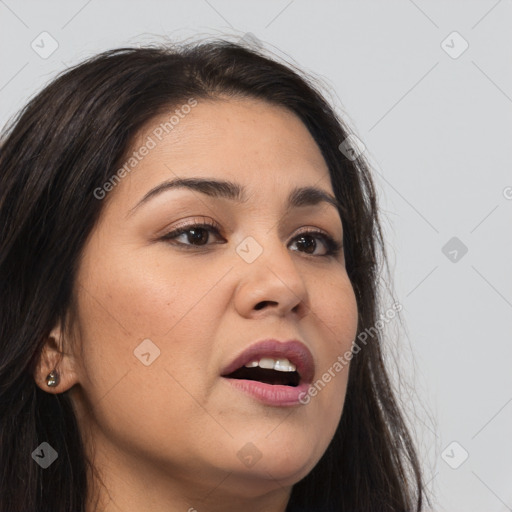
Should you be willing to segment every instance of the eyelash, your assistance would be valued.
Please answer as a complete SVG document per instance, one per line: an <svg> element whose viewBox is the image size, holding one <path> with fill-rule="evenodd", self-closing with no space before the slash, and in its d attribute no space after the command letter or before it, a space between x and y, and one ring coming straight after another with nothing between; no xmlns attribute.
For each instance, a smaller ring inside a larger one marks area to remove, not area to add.
<svg viewBox="0 0 512 512"><path fill-rule="evenodd" d="M343 245L328 234L318 230L311 230L298 233L294 239L298 238L305 235L314 235L322 240L326 248L326 253L321 255L317 255L305 254L314 257L338 257ZM213 233L220 236L219 227L214 222L204 222L202 223L192 223L178 228L164 235L160 240L167 241L172 240L181 235L193 229L201 228L202 229L206 229L209 233ZM202 246L200 245L196 246L192 244L184 244L180 242L176 243L172 244L181 246L187 250L191 250L195 248L201 248L206 247L206 245Z"/></svg>

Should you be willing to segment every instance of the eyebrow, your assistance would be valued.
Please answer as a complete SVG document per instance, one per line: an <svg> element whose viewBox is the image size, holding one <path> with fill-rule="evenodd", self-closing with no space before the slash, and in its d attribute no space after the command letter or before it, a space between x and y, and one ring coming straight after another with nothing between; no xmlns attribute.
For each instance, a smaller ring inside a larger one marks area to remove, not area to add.
<svg viewBox="0 0 512 512"><path fill-rule="evenodd" d="M240 203L245 203L248 199L245 188L241 185L231 181L206 178L178 178L163 182L147 192L144 196L134 207L130 209L127 216L131 216L134 211L154 197L169 190L184 188L199 192L213 198L225 198ZM314 206L322 203L326 203L338 209L342 209L341 203L331 194L319 188L311 186L305 187L296 187L289 194L286 205L286 213L295 208L310 206Z"/></svg>

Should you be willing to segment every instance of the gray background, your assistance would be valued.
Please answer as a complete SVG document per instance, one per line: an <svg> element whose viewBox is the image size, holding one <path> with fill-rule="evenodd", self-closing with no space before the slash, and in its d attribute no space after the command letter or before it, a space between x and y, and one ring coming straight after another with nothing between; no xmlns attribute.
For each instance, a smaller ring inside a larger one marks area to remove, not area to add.
<svg viewBox="0 0 512 512"><path fill-rule="evenodd" d="M512 510L512 370L512 272L512 174L510 169L512 124L512 6L510 0L444 2L423 0L318 2L294 0L237 2L225 0L165 1L26 1L0 0L1 73L0 78L0 121L2 125L59 71L99 51L113 47L203 35L241 37L249 33L323 82L334 104L366 146L365 154L374 168L397 298L403 306L404 325L391 321L390 340L400 333L399 342L389 343L389 362L402 366L402 380L395 378L419 445L428 485L435 497L432 511L499 512ZM51 49L51 41L39 35L46 30L58 44L57 50L45 59L40 54ZM458 238L443 251L446 243L454 237Z"/></svg>

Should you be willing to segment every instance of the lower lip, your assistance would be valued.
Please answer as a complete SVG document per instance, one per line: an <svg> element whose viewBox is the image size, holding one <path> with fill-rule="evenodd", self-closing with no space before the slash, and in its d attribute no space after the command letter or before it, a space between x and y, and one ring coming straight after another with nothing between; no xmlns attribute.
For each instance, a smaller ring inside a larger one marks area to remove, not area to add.
<svg viewBox="0 0 512 512"><path fill-rule="evenodd" d="M251 380L235 379L225 378L231 385L256 399L260 402L267 405L284 407L288 406L305 405L299 400L306 395L310 386L306 383L302 383L295 387L283 385L273 385Z"/></svg>

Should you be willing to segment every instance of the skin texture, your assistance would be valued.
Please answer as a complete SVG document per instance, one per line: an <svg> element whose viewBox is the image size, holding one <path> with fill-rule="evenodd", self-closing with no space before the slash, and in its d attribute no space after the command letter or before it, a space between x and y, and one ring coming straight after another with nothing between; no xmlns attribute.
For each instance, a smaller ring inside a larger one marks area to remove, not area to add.
<svg viewBox="0 0 512 512"><path fill-rule="evenodd" d="M214 101L202 100L159 142L143 159L110 193L99 222L85 245L76 283L78 318L73 341L56 325L47 342L35 378L41 389L55 394L69 390L86 443L86 449L108 490L90 485L100 498L99 510L142 511L284 511L293 485L311 471L328 446L341 416L349 371L346 365L308 404L285 407L268 406L232 387L221 375L222 369L253 342L269 338L301 340L312 352L316 367L315 382L350 348L357 332L357 308L353 289L346 272L343 255L322 257L327 249L320 237L312 255L297 243L298 232L306 228L323 230L341 243L343 235L342 222L336 209L326 204L297 208L285 215L284 205L290 191L297 186L316 186L334 196L325 160L307 129L292 112L258 100L220 98ZM148 191L160 183L175 177L208 177L231 180L246 187L249 200L242 204L184 189L167 190L129 213ZM206 220L219 224L219 234L203 232L208 245L196 246L190 232L172 241L161 238L182 223L200 223ZM263 248L262 254L249 264L237 254L236 247L249 235ZM147 367L133 354L140 343L149 337L161 354ZM262 457L248 468L236 454L250 442ZM154 120L142 130L132 148L137 151L158 124L170 118L168 114ZM56 389L46 387L45 376L56 365L62 379ZM87 511L94 511L92 492Z"/></svg>

